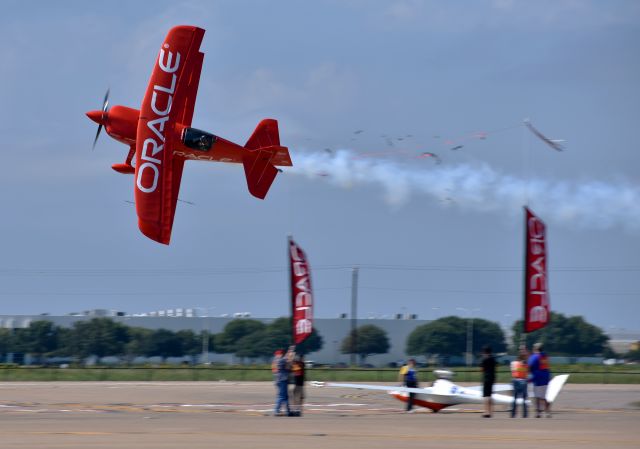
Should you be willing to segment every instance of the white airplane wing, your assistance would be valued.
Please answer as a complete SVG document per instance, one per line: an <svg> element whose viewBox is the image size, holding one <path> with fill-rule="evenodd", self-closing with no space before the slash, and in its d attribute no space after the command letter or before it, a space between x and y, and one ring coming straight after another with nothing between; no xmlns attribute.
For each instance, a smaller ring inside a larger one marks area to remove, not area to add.
<svg viewBox="0 0 640 449"><path fill-rule="evenodd" d="M513 391L513 386L510 384L494 384L493 389L493 393L508 391ZM472 386L470 387L466 387L466 389L471 390L483 391L483 386Z"/></svg>
<svg viewBox="0 0 640 449"><path fill-rule="evenodd" d="M397 386L372 385L364 384L340 383L326 383L321 386L349 388L368 390L388 391L401 392L412 393L427 394L431 393L432 387L422 388L412 388Z"/></svg>

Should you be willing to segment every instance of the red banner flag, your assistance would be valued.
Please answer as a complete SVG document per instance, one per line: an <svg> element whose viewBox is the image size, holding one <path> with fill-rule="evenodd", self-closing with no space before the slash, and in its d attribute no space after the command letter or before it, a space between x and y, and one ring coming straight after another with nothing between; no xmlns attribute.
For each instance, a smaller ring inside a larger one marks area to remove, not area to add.
<svg viewBox="0 0 640 449"><path fill-rule="evenodd" d="M313 328L313 296L311 284L311 277L310 268L304 251L294 242L292 238L289 238L289 249L291 292L292 326L293 344L300 344L311 335Z"/></svg>
<svg viewBox="0 0 640 449"><path fill-rule="evenodd" d="M525 257L524 325L524 332L528 333L543 328L548 324L550 317L550 306L548 288L547 265L546 236L546 225L525 206L526 245Z"/></svg>

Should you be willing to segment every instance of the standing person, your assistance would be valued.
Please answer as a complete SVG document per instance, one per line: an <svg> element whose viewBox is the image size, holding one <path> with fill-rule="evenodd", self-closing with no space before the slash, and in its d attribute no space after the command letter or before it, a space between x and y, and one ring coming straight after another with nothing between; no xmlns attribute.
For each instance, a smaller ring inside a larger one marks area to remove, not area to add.
<svg viewBox="0 0 640 449"><path fill-rule="evenodd" d="M482 352L483 358L481 364L481 369L483 373L483 392L484 406L485 410L482 416L489 419L492 415L492 400L493 386L495 382L496 370L496 361L492 354L491 346L485 345Z"/></svg>
<svg viewBox="0 0 640 449"><path fill-rule="evenodd" d="M418 386L416 363L415 359L412 358L408 360L406 367L407 368L404 377L404 385L408 388L417 388ZM415 393L409 393L406 410L408 414L413 412L413 404L415 396Z"/></svg>
<svg viewBox="0 0 640 449"><path fill-rule="evenodd" d="M294 386L292 396L292 416L302 416L302 409L304 397L305 367L304 356L299 354L294 360L292 364L292 370Z"/></svg>
<svg viewBox="0 0 640 449"><path fill-rule="evenodd" d="M277 398L273 414L275 416L285 416L280 413L280 409L283 404L286 406L287 416L291 413L288 398L288 388L290 369L290 364L287 355L284 355L282 350L278 350L274 359L274 362L276 367L275 380L277 391Z"/></svg>
<svg viewBox="0 0 640 449"><path fill-rule="evenodd" d="M512 419L516 416L518 398L522 398L522 408L523 410L522 417L527 419L528 411L527 402L528 375L527 352L525 348L521 348L518 358L511 362L511 369L513 389L514 393L511 414Z"/></svg>
<svg viewBox="0 0 640 449"><path fill-rule="evenodd" d="M278 366L278 362L279 358L281 358L283 354L283 350L282 349L278 349L274 352L274 356L271 365L271 369L273 376L274 383L278 382L277 381Z"/></svg>
<svg viewBox="0 0 640 449"><path fill-rule="evenodd" d="M531 380L533 384L534 397L536 398L536 417L540 418L544 409L547 418L551 418L550 405L546 398L547 387L550 379L550 373L548 357L544 351L542 342L534 343L533 350L533 354L529 357L528 364L529 370L531 374Z"/></svg>
<svg viewBox="0 0 640 449"><path fill-rule="evenodd" d="M408 366L408 362L406 363L404 363L401 367L398 374L398 381L400 385L404 385L406 373L407 373Z"/></svg>

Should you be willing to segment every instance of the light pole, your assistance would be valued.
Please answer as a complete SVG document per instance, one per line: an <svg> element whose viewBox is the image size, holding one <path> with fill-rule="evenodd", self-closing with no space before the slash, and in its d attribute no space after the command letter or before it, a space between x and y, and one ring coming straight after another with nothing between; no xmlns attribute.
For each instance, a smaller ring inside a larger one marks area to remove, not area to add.
<svg viewBox="0 0 640 449"><path fill-rule="evenodd" d="M353 267L352 272L351 304L351 342L352 346L351 351L353 351L350 356L350 362L352 366L355 366L356 362L358 344L357 325L357 306L358 284L358 275L359 267Z"/></svg>
<svg viewBox="0 0 640 449"><path fill-rule="evenodd" d="M202 318L201 316L202 330L201 332L202 336L202 350L201 363L207 365L209 362L208 358L209 350L209 334L208 330L209 328L208 324L209 310L215 309L215 305L214 307L196 307L196 309L204 311Z"/></svg>
<svg viewBox="0 0 640 449"><path fill-rule="evenodd" d="M511 331L509 327L510 320L512 315L508 313L504 314L505 320L504 335L506 340L507 346L507 350L511 345Z"/></svg>
<svg viewBox="0 0 640 449"><path fill-rule="evenodd" d="M469 367L472 365L472 361L473 335L473 317L471 316L471 312L475 312L481 310L477 308L471 309L460 307L455 308L468 314L467 323L466 349L466 353L465 357L466 361L466 366Z"/></svg>

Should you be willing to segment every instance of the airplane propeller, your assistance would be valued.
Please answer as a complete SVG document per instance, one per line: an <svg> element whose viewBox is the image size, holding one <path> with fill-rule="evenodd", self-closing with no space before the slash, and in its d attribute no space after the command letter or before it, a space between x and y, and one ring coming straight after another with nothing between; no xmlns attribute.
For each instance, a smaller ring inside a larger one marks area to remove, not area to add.
<svg viewBox="0 0 640 449"><path fill-rule="evenodd" d="M109 99L108 101L110 90L110 88L108 88L105 94L103 102L101 120L98 127L97 132L95 136L92 148L94 151L99 136L103 127L103 122L105 122L107 117L108 111Z"/></svg>

